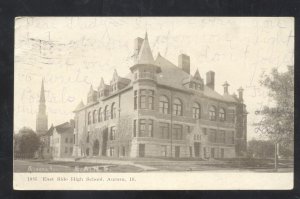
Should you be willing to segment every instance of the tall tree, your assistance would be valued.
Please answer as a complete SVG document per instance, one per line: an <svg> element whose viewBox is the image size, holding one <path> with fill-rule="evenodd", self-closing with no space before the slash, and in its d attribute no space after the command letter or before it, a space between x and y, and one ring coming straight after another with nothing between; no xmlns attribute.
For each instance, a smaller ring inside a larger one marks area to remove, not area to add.
<svg viewBox="0 0 300 199"><path fill-rule="evenodd" d="M272 99L274 103L270 106L264 106L262 110L258 110L256 113L260 114L262 118L260 122L256 123L256 131L263 135L267 135L269 139L270 139L283 145L287 145L293 143L294 135L294 66L288 66L288 71L280 73L275 67L269 75L264 75L260 82L262 86L268 89L268 96Z"/></svg>
<svg viewBox="0 0 300 199"><path fill-rule="evenodd" d="M35 152L38 150L40 143L39 137L37 135L33 130L27 127L23 127L15 137L15 143L14 149L17 156L27 158L31 158L33 157Z"/></svg>

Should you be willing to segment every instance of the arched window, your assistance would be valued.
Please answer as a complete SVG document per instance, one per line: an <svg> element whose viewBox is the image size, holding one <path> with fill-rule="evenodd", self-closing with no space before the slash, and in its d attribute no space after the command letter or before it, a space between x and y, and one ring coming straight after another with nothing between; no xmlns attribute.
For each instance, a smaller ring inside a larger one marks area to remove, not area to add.
<svg viewBox="0 0 300 199"><path fill-rule="evenodd" d="M173 103L173 115L180 115L178 116L182 115L182 102L177 98L176 97Z"/></svg>
<svg viewBox="0 0 300 199"><path fill-rule="evenodd" d="M106 105L104 111L104 119L105 121L109 119L109 109L108 105Z"/></svg>
<svg viewBox="0 0 300 199"><path fill-rule="evenodd" d="M114 118L116 118L116 108L115 103L112 103L111 108L111 116L112 120Z"/></svg>
<svg viewBox="0 0 300 199"><path fill-rule="evenodd" d="M216 108L213 106L212 105L209 109L209 119L213 121L217 120L216 119Z"/></svg>
<svg viewBox="0 0 300 199"><path fill-rule="evenodd" d="M164 114L168 114L169 110L169 102L168 98L164 96L160 96L159 99L159 112Z"/></svg>
<svg viewBox="0 0 300 199"><path fill-rule="evenodd" d="M96 123L97 121L97 111L95 109L93 112L93 123Z"/></svg>
<svg viewBox="0 0 300 199"><path fill-rule="evenodd" d="M194 103L193 106L192 110L193 114L193 118L196 119L200 119L201 117L201 109L199 104L198 103Z"/></svg>
<svg viewBox="0 0 300 199"><path fill-rule="evenodd" d="M224 108L220 108L219 113L220 122L221 121L225 121L225 117L226 119L225 115L226 116Z"/></svg>
<svg viewBox="0 0 300 199"><path fill-rule="evenodd" d="M89 112L88 115L88 124L91 124L91 112Z"/></svg>
<svg viewBox="0 0 300 199"><path fill-rule="evenodd" d="M98 113L98 122L102 122L102 110L103 109L99 108Z"/></svg>

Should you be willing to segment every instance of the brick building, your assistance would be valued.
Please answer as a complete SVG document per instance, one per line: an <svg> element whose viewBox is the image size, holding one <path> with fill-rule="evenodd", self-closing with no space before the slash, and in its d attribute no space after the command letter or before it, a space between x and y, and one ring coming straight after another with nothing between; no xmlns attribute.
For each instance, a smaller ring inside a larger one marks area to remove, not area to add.
<svg viewBox="0 0 300 199"><path fill-rule="evenodd" d="M134 63L130 68L129 74L125 77L120 77L115 71L109 84L105 83L101 77L100 84L96 90L91 86L87 96L87 103L80 102L74 111L75 115L74 145L73 156L102 156L125 157L171 157L230 158L245 155L246 148L247 126L247 116L246 107L243 101L243 88L238 90L239 96L229 94L227 81L224 85L224 93L220 94L215 91L215 74L212 70L206 73L206 83L197 70L194 74L190 74L190 57L184 54L178 56L178 67L159 54L154 60L149 44L147 35L143 38L136 38L134 42L135 53L134 58Z"/></svg>

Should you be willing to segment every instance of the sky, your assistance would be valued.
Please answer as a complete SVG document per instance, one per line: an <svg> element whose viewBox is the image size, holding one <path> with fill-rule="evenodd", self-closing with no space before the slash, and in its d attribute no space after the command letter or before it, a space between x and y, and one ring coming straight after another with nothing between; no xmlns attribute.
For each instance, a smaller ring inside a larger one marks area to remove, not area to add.
<svg viewBox="0 0 300 199"><path fill-rule="evenodd" d="M176 65L178 61L178 54L185 53L191 57L191 75L198 69L203 79L207 71L211 70L215 71L215 88L218 93L223 94L222 84L227 80L230 85L229 90L230 94L236 93L239 87L244 87L244 102L247 106L248 116L248 139L261 138L255 131L254 123L261 119L254 113L264 105L271 105L275 103L268 97L268 91L260 86L259 82L263 75L269 74L272 68L277 68L281 72L285 72L287 65L294 65L294 19L290 17L227 17L111 17L19 17L15 19L14 112L14 131L18 131L21 127L26 126L35 129L35 124L42 78L44 78L47 111L48 117L48 126L55 125L68 121L74 117L73 109L82 101L86 104L86 97L91 84L95 90L99 85L102 76L107 84L111 79L115 68L120 76L124 76L129 73L129 67L133 65L134 38L139 37L144 38L146 30L154 58L156 58L158 52Z"/></svg>

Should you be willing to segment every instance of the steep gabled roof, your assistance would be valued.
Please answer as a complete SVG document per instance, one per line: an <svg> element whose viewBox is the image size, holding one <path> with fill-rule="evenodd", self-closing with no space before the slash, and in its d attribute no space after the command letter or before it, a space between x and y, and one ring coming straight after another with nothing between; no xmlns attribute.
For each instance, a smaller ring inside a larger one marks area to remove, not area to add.
<svg viewBox="0 0 300 199"><path fill-rule="evenodd" d="M54 127L58 133L73 133L74 129L69 122L64 122L66 123L63 123Z"/></svg>
<svg viewBox="0 0 300 199"><path fill-rule="evenodd" d="M183 90L187 90L186 89L183 85L184 81L189 80L194 78L194 77L185 72L181 69L159 54L158 55L155 61L155 65L160 66L162 72L161 73L156 76L158 76L157 78L158 84L164 85L175 88ZM223 96L210 88L204 85L203 95L207 97L219 100L221 100L229 102L238 102L235 98L230 95ZM199 91L194 91L197 92L201 92Z"/></svg>

